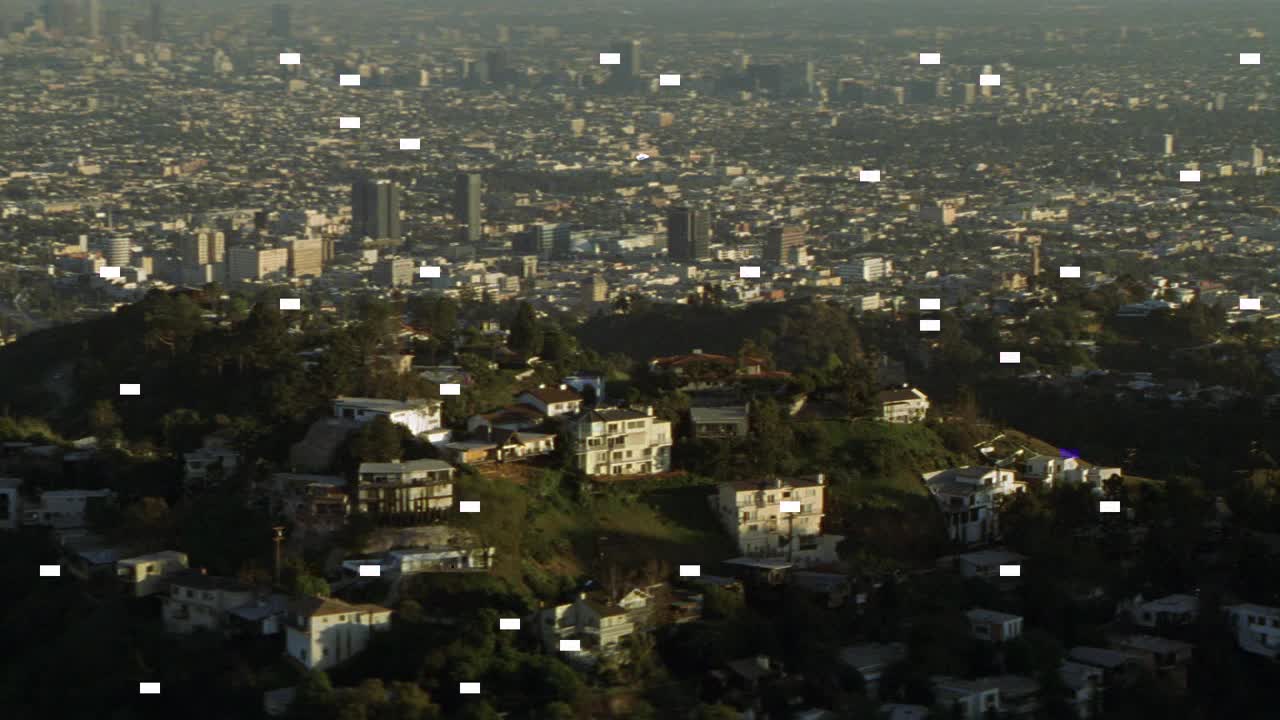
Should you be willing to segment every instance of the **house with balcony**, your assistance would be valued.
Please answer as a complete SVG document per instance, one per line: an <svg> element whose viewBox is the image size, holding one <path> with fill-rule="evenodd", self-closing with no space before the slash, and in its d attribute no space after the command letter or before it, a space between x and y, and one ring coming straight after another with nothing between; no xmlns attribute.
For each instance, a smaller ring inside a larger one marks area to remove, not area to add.
<svg viewBox="0 0 1280 720"><path fill-rule="evenodd" d="M374 517L376 521L391 524L411 524L435 520L454 506L453 485L456 472L454 467L443 461L431 459L422 459L402 462L376 463L360 463L355 498L355 511Z"/></svg>
<svg viewBox="0 0 1280 720"><path fill-rule="evenodd" d="M953 542L968 545L991 542L1000 536L997 501L1000 497L1017 492L1026 486L1016 480L1014 470L985 466L967 466L925 473L923 479L928 489L935 499L945 518L948 535Z"/></svg>
<svg viewBox="0 0 1280 720"><path fill-rule="evenodd" d="M699 439L740 439L746 437L749 431L748 407L744 405L736 406L708 407L692 407L689 411L690 422L693 437Z"/></svg>
<svg viewBox="0 0 1280 720"><path fill-rule="evenodd" d="M904 387L881 391L876 399L880 409L880 419L886 422L904 424L919 422L923 421L927 415L930 405L929 399L923 392L915 388Z"/></svg>
<svg viewBox="0 0 1280 720"><path fill-rule="evenodd" d="M362 652L367 648L374 633L390 630L392 609L370 604L350 604L334 598L308 597L295 602L290 609L285 628L287 655L307 670L328 670Z"/></svg>
<svg viewBox="0 0 1280 720"><path fill-rule="evenodd" d="M669 472L671 465L672 430L670 421L661 420L654 415L652 406L639 409L617 408L595 409L584 413L570 423L567 429L569 440L568 448L575 466L588 476L617 476Z"/></svg>
<svg viewBox="0 0 1280 720"><path fill-rule="evenodd" d="M544 433L488 428L471 440L449 442L438 447L446 459L455 464L481 464L497 462L511 462L551 454L555 449L556 435L549 433Z"/></svg>
<svg viewBox="0 0 1280 720"><path fill-rule="evenodd" d="M1000 643L1009 641L1021 636L1022 632L1023 620L1022 616L985 609L977 608L965 612L969 622L972 636L976 639L990 643Z"/></svg>
<svg viewBox="0 0 1280 720"><path fill-rule="evenodd" d="M176 551L163 551L145 555L122 559L116 562L117 576L125 586L125 592L134 597L145 597L163 592L166 588L166 579L188 569L188 556L184 553Z"/></svg>
<svg viewBox="0 0 1280 720"><path fill-rule="evenodd" d="M951 677L939 676L931 679L937 704L950 710L954 717L964 720L984 720L993 711L998 713L1001 709L1001 701L999 685L991 678L981 678L974 680L967 680Z"/></svg>
<svg viewBox="0 0 1280 720"><path fill-rule="evenodd" d="M908 655L908 647L903 643L879 643L871 642L842 648L838 654L842 663L858 672L863 679L867 697L877 698L881 678L887 668L906 659Z"/></svg>
<svg viewBox="0 0 1280 720"><path fill-rule="evenodd" d="M571 602L546 608L537 613L536 620L538 633L547 651L558 654L561 640L579 640L580 654L575 658L592 663L601 655L612 655L621 651L623 640L638 630L630 610L620 604L607 602L601 596L582 593Z"/></svg>
<svg viewBox="0 0 1280 720"><path fill-rule="evenodd" d="M613 600L604 592L581 592L569 602L544 608L535 615L537 633L548 651L558 653L560 640L579 640L581 652L572 654L574 658L590 663L602 655L614 655L623 649L624 639L638 632L650 632L663 625L689 622L701 618L703 594L673 588L665 582L647 586L635 587Z"/></svg>
<svg viewBox="0 0 1280 720"><path fill-rule="evenodd" d="M1280 608L1248 603L1229 605L1223 608L1240 650L1272 659L1280 657Z"/></svg>
<svg viewBox="0 0 1280 720"><path fill-rule="evenodd" d="M166 582L169 591L162 598L162 620L166 633L187 634L197 630L224 631L230 628L229 611L253 603L256 594L250 586L233 579L206 575L203 571L188 571L171 576Z"/></svg>
<svg viewBox="0 0 1280 720"><path fill-rule="evenodd" d="M581 395L567 385L562 384L557 387L549 387L542 385L535 389L523 391L515 397L517 403L532 407L547 418L555 418L574 415L582 411L583 399Z"/></svg>
<svg viewBox="0 0 1280 720"><path fill-rule="evenodd" d="M836 547L843 537L822 534L826 485L824 475L790 479L774 478L766 480L729 482L720 484L717 493L708 498L713 510L746 558L781 558L791 564L803 567L834 562L837 558Z"/></svg>
<svg viewBox="0 0 1280 720"><path fill-rule="evenodd" d="M361 424L368 422L379 416L387 417L392 423L406 427L414 436L423 437L433 444L447 442L450 438L449 430L443 427L441 416L442 401L431 399L412 399L401 401L392 399L349 397L338 397L333 401L334 417L352 420Z"/></svg>
<svg viewBox="0 0 1280 720"><path fill-rule="evenodd" d="M329 475L290 473L273 473L268 491L269 501L272 509L285 517L295 525L295 531L316 535L325 535L339 530L344 526L351 511L351 500L347 492L348 483L345 478Z"/></svg>
<svg viewBox="0 0 1280 720"><path fill-rule="evenodd" d="M240 454L234 449L223 447L203 447L183 455L184 465L184 482L190 485L201 486L224 479L232 475L239 466Z"/></svg>
<svg viewBox="0 0 1280 720"><path fill-rule="evenodd" d="M1130 611L1132 622L1141 627L1155 629L1188 625L1194 622L1198 616L1199 608L1199 599L1195 596L1183 594L1175 594L1144 602L1139 598Z"/></svg>

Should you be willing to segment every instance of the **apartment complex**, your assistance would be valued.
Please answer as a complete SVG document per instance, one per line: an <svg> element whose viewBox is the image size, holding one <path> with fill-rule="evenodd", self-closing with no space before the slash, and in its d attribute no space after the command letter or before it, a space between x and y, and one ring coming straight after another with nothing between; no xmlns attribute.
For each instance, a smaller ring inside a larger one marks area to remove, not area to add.
<svg viewBox="0 0 1280 720"><path fill-rule="evenodd" d="M671 468L672 424L654 416L652 406L641 409L608 408L588 411L577 418L569 427L570 442L569 448L577 468L588 475L624 475L666 472Z"/></svg>
<svg viewBox="0 0 1280 720"><path fill-rule="evenodd" d="M720 485L717 494L709 498L715 512L743 555L752 558L783 558L795 565L805 566L836 561L836 546L843 537L822 534L825 499L825 476L819 475L793 479L774 478L769 480L728 482Z"/></svg>
<svg viewBox="0 0 1280 720"><path fill-rule="evenodd" d="M289 249L283 248L232 247L228 252L228 279L232 282L251 280L261 280L270 276L287 274L289 265Z"/></svg>

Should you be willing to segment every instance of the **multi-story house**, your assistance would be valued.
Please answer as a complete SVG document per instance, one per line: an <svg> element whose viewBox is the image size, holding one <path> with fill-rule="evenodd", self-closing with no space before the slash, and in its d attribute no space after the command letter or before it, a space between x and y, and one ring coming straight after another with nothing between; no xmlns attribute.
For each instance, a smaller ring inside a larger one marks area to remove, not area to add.
<svg viewBox="0 0 1280 720"><path fill-rule="evenodd" d="M542 609L535 616L537 631L548 651L558 652L561 640L579 640L578 658L590 661L601 655L612 655L622 649L625 638L637 632L650 632L660 625L690 621L701 616L702 594L676 591L664 582L649 586L633 588L612 603L603 593L581 593L570 602Z"/></svg>
<svg viewBox="0 0 1280 720"><path fill-rule="evenodd" d="M584 413L572 422L568 430L570 438L569 449L579 470L592 476L646 474L667 472L671 465L672 430L670 421L661 420L654 416L652 406L642 410L617 408L592 410Z"/></svg>
<svg viewBox="0 0 1280 720"><path fill-rule="evenodd" d="M974 638L985 642L998 643L1006 642L1021 636L1022 632L1023 620L1021 616L986 609L976 608L965 612L970 624L971 633Z"/></svg>
<svg viewBox="0 0 1280 720"><path fill-rule="evenodd" d="M835 547L843 537L822 534L825 497L825 477L819 474L810 477L787 480L776 478L766 481L739 481L720 484L717 494L709 498L715 512L743 555L752 558L784 558L791 564L803 566L831 562L836 559Z"/></svg>
<svg viewBox="0 0 1280 720"><path fill-rule="evenodd" d="M1235 634L1238 646L1244 651L1270 658L1280 657L1280 608L1246 603L1226 606L1224 608L1230 625Z"/></svg>
<svg viewBox="0 0 1280 720"><path fill-rule="evenodd" d="M963 544L974 544L993 541L999 537L997 498L1016 492L1023 486L1015 480L1013 470L983 466L968 466L927 473L922 477L945 516L948 533L951 540Z"/></svg>
<svg viewBox="0 0 1280 720"><path fill-rule="evenodd" d="M333 598L308 597L297 601L291 609L286 623L287 651L289 657L308 669L327 670L363 652L368 646L374 632L390 630L392 609L370 604L352 605Z"/></svg>
<svg viewBox="0 0 1280 720"><path fill-rule="evenodd" d="M567 385L562 384L557 387L549 388L543 385L536 389L525 391L516 396L516 402L535 408L544 416L551 418L577 414L582 411L583 401L582 396Z"/></svg>
<svg viewBox="0 0 1280 720"><path fill-rule="evenodd" d="M338 397L333 401L334 417L351 419L361 423L368 422L379 416L386 416L392 423L404 426L416 436L426 436L431 443L448 441L449 432L442 427L441 410L442 404L439 400L417 399L402 401L390 399L347 397Z"/></svg>
<svg viewBox="0 0 1280 720"><path fill-rule="evenodd" d="M13 478L0 478L0 529L15 530L21 526L23 517L22 508L23 504L21 490L24 480Z"/></svg>
<svg viewBox="0 0 1280 720"><path fill-rule="evenodd" d="M738 406L710 407L694 407L689 410L690 422L693 436L698 439L743 438L747 436L749 429L748 406Z"/></svg>
<svg viewBox="0 0 1280 720"><path fill-rule="evenodd" d="M445 462L430 458L403 462L377 463L363 463L359 466L356 490L356 511L390 523L424 521L439 515L453 506L453 483L456 471L454 467Z"/></svg>
<svg viewBox="0 0 1280 720"><path fill-rule="evenodd" d="M954 717L964 720L982 720L990 715L993 711L998 713L1001 709L1001 694L998 684L990 678L982 678L975 680L967 680L950 677L933 677L932 682L937 704L950 710Z"/></svg>
<svg viewBox="0 0 1280 720"><path fill-rule="evenodd" d="M203 571L190 571L172 576L167 581L169 590L162 600L162 620L166 632L185 634L200 629L219 631L229 628L228 613L233 609L247 605L253 601L254 595L252 588L233 579L205 575Z"/></svg>
<svg viewBox="0 0 1280 720"><path fill-rule="evenodd" d="M117 576L126 586L126 592L135 597L149 596L162 592L165 588L167 578L188 569L188 558L186 554L178 551L163 551L150 554L118 560L116 564Z"/></svg>
<svg viewBox="0 0 1280 720"><path fill-rule="evenodd" d="M930 402L927 396L921 391L915 388L904 388L881 391L877 398L880 408L880 417L883 421L893 423L911 423L924 421L930 406Z"/></svg>

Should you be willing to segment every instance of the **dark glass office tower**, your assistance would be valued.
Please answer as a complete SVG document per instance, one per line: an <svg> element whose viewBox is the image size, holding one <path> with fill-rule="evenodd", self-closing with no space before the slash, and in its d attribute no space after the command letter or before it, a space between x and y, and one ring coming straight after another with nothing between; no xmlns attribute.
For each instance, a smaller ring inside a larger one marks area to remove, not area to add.
<svg viewBox="0 0 1280 720"><path fill-rule="evenodd" d="M162 40L164 36L163 15L163 8L161 0L151 0L147 25L147 38L152 41L158 41Z"/></svg>
<svg viewBox="0 0 1280 720"><path fill-rule="evenodd" d="M270 34L276 37L287 38L291 37L291 9L289 5L285 3L275 3L271 9L271 15Z"/></svg>
<svg viewBox="0 0 1280 720"><path fill-rule="evenodd" d="M673 207L668 211L667 225L668 255L673 260L701 260L710 258L709 240L710 228L710 214L705 210L686 207Z"/></svg>
<svg viewBox="0 0 1280 720"><path fill-rule="evenodd" d="M352 234L357 237L368 237L376 239L399 239L401 233L400 222L400 188L391 180L378 180L362 179L355 182L352 189Z"/></svg>
<svg viewBox="0 0 1280 720"><path fill-rule="evenodd" d="M481 202L482 188L482 178L479 173L459 172L455 179L454 198L454 210L455 220L463 231L462 237L468 242L478 242L481 236L482 216Z"/></svg>

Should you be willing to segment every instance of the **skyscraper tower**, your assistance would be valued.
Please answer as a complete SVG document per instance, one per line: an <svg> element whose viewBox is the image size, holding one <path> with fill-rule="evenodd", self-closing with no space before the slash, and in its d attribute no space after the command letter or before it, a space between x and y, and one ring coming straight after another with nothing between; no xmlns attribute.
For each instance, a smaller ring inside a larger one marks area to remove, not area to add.
<svg viewBox="0 0 1280 720"><path fill-rule="evenodd" d="M162 0L151 0L149 10L146 35L148 40L155 42L162 40L164 36L163 17L163 9Z"/></svg>
<svg viewBox="0 0 1280 720"><path fill-rule="evenodd" d="M94 38L100 37L102 33L102 12L100 0L84 0L85 24L85 32L87 36Z"/></svg>
<svg viewBox="0 0 1280 720"><path fill-rule="evenodd" d="M482 186L482 178L479 173L459 172L455 179L454 198L454 210L455 220L458 224L463 238L468 242L478 242L481 236L482 214L481 202Z"/></svg>
<svg viewBox="0 0 1280 720"><path fill-rule="evenodd" d="M287 38L291 37L291 9L288 4L281 2L272 5L271 10L271 15L270 34L276 37Z"/></svg>
<svg viewBox="0 0 1280 720"><path fill-rule="evenodd" d="M668 211L667 228L668 256L674 260L697 260L706 259L710 257L709 244L710 221L709 214L706 210L685 207L673 207Z"/></svg>
<svg viewBox="0 0 1280 720"><path fill-rule="evenodd" d="M1037 278L1041 271L1041 251L1042 239L1038 236L1031 236L1026 240L1031 249L1031 266L1030 270L1032 283Z"/></svg>
<svg viewBox="0 0 1280 720"><path fill-rule="evenodd" d="M132 241L126 237L124 238L111 238L107 240L106 247L106 261L108 266L115 267L129 267L131 262Z"/></svg>
<svg viewBox="0 0 1280 720"><path fill-rule="evenodd" d="M764 262L779 264L787 264L794 263L797 259L796 255L805 244L805 237L804 228L797 226L787 226L778 225L769 228L764 247Z"/></svg>
<svg viewBox="0 0 1280 720"><path fill-rule="evenodd" d="M356 237L368 237L376 239L398 239L400 235L400 189L393 181L383 179L379 180L361 179L352 184L352 234Z"/></svg>
<svg viewBox="0 0 1280 720"><path fill-rule="evenodd" d="M634 78L638 77L641 71L640 41L636 40L631 40L625 45L621 47L619 51L621 55L620 73L625 77L630 78Z"/></svg>

